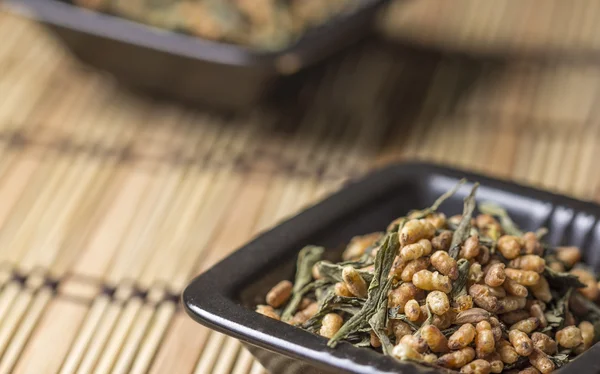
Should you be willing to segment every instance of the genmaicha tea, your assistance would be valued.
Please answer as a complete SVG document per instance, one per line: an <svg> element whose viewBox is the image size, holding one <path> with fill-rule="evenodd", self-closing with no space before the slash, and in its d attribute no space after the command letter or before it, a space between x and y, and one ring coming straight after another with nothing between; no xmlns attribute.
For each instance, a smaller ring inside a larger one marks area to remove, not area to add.
<svg viewBox="0 0 600 374"><path fill-rule="evenodd" d="M465 373L548 373L564 365L589 348L598 340L600 333L599 285L595 275L581 263L581 251L575 247L551 247L541 241L547 230L542 228L536 232L521 232L502 207L488 203L479 204L480 214L475 216L477 183L465 200L462 214L448 218L436 210L465 183L464 179L454 188L443 195L429 208L412 212L393 221L385 231L354 237L347 246L339 263L321 261L325 248L314 246L303 247L298 256L295 282L284 280L273 287L266 296L266 305L257 305L257 312L299 327L329 339L328 345L334 347L342 340L360 347L374 349L398 359Z"/></svg>
<svg viewBox="0 0 600 374"><path fill-rule="evenodd" d="M198 0L194 1L184 0L73 0L74 4L97 11L109 13L142 23L166 29L178 31L211 40L242 45L259 50L280 50L292 44L310 29L323 25L336 16L354 11L360 0Z"/></svg>

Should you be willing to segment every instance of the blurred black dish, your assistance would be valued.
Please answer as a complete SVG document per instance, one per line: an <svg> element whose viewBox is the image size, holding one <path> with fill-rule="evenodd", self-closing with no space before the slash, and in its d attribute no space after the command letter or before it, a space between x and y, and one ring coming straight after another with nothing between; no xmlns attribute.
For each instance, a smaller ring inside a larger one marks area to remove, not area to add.
<svg viewBox="0 0 600 374"><path fill-rule="evenodd" d="M210 41L148 26L114 16L90 11L59 0L6 0L9 8L48 25L77 57L87 63L112 74L125 85L156 95L227 109L243 109L251 106L267 95L276 93L279 87L285 87L289 76L317 63L368 34L377 13L389 0L363 0L356 11L336 17L322 26L310 30L296 43L279 52L257 52L241 46Z"/></svg>
<svg viewBox="0 0 600 374"><path fill-rule="evenodd" d="M326 339L254 312L255 305L262 302L270 287L281 279L293 279L296 257L299 250L308 243L340 250L326 251L333 258L341 253L345 245L353 236L379 230L398 216L413 209L428 206L440 195L451 188L463 177L482 183L478 193L478 201L491 201L502 205L519 226L526 230L534 230L542 226L550 229L546 240L553 245L573 245L581 247L584 253L584 261L598 271L600 267L600 206L523 186L457 170L425 164L400 164L377 171L255 239L191 282L183 294L183 303L189 315L200 323L241 340L247 344L248 348L271 373L344 373L365 374L401 372L407 374L432 373L436 370L409 363L402 363L369 349L355 347L348 343L341 343L334 349L328 348ZM600 362L594 357L600 353L600 342L556 373L600 373ZM459 192L443 204L440 211L450 215L460 210L471 186L464 186Z"/></svg>

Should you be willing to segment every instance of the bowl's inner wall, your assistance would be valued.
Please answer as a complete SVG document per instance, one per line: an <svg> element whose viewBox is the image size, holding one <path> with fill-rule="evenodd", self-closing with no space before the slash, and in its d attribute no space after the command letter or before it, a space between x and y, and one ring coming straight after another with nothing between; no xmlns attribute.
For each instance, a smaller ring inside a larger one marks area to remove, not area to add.
<svg viewBox="0 0 600 374"><path fill-rule="evenodd" d="M436 198L456 184L457 180L446 176L434 175L410 182L405 180L399 182L377 196L373 196L367 203L350 215L333 223L308 237L302 242L289 243L289 249L286 257L273 259L267 268L257 269L254 282L242 286L237 296L237 301L249 308L264 302L265 295L272 286L282 279L293 280L297 253L304 245L319 245L327 248L325 259L338 261L347 242L354 236L384 230L391 221L413 209L420 209L431 205ZM544 201L518 193L483 185L479 189L477 195L478 202L491 201L502 205L521 229L533 231L541 227L546 227L551 231L544 239L553 245L580 245L584 251L584 260L598 271L600 267L600 226L595 215L591 213L578 212ZM458 193L444 203L439 209L448 216L462 213L463 199L470 192L471 184L460 189Z"/></svg>

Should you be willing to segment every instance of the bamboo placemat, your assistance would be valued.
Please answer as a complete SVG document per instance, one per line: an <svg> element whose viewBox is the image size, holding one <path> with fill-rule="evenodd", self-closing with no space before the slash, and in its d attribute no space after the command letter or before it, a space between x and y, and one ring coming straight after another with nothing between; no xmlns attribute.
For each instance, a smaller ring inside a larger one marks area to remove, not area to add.
<svg viewBox="0 0 600 374"><path fill-rule="evenodd" d="M237 341L198 326L181 311L177 296L187 281L260 232L340 188L347 181L376 166L393 160L420 159L466 168L590 200L600 200L599 175L595 172L600 128L597 117L600 70L593 62L572 64L480 61L433 54L412 54L377 43L367 43L334 60L300 90L296 111L259 108L251 114L228 117L131 96L108 77L76 63L40 25L0 12L0 268L0 373L145 373L263 373L263 369Z"/></svg>

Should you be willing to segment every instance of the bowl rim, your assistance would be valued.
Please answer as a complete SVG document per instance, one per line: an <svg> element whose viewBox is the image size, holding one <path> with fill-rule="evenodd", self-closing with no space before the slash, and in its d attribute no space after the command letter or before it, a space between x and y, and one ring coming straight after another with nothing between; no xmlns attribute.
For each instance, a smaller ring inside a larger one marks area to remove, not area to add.
<svg viewBox="0 0 600 374"><path fill-rule="evenodd" d="M409 162L388 166L374 171L357 181L353 181L340 191L257 237L190 282L182 294L182 301L187 314L201 324L250 344L297 359L302 360L322 369L364 374L404 372L408 374L430 372L439 372L434 369L408 363L402 363L374 351L355 347L342 341L335 349L328 348L324 339L306 331L261 315L239 304L235 299L236 290L260 268L266 267L269 262L286 255L289 249L276 244L282 241L296 241L362 205L376 194L403 179L419 177L426 178L438 175L458 180L464 177L471 181L477 181L484 186L544 202L600 217L600 205L462 170L418 162ZM592 348L569 364L561 373L583 370L588 372L596 354L600 354L600 344L595 344ZM600 373L600 361L596 366Z"/></svg>

